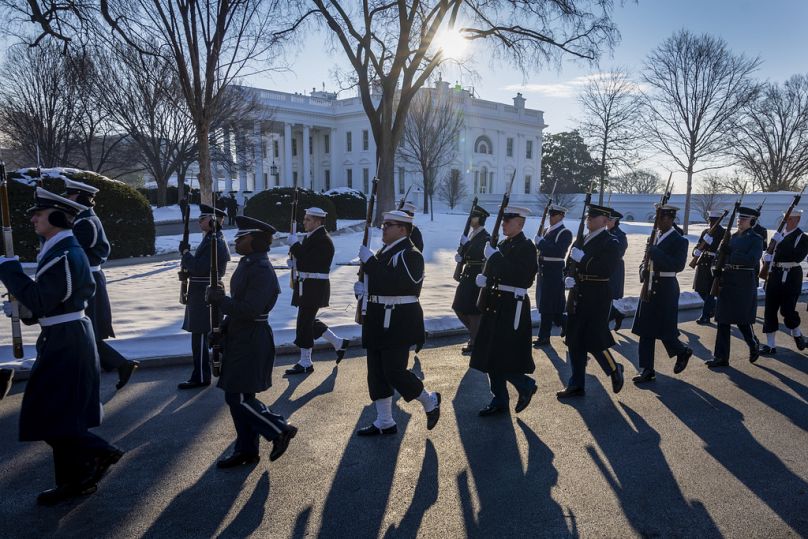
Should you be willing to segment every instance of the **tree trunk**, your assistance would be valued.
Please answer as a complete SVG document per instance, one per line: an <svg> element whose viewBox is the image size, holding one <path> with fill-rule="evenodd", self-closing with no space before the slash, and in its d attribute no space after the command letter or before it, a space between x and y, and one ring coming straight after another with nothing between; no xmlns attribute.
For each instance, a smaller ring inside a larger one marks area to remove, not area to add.
<svg viewBox="0 0 808 539"><path fill-rule="evenodd" d="M186 195L185 175L183 171L181 174L178 170L177 175L178 201L178 202L182 200Z"/></svg>
<svg viewBox="0 0 808 539"><path fill-rule="evenodd" d="M433 196L431 195L429 196L430 202L430 220L433 221L434 221L434 205Z"/></svg>
<svg viewBox="0 0 808 539"><path fill-rule="evenodd" d="M211 167L209 139L209 125L197 125L196 131L197 131L198 156L199 174L198 174L200 190L200 202L207 204L212 204L213 200L212 194L215 189L212 183L211 176Z"/></svg>
<svg viewBox="0 0 808 539"><path fill-rule="evenodd" d="M605 142L604 144L601 156L601 172L600 177L599 196L599 200L598 205L603 205L604 191L605 186L606 168L605 160L606 158L606 147Z"/></svg>
<svg viewBox="0 0 808 539"><path fill-rule="evenodd" d="M691 199L692 185L692 178L693 174L692 164L688 167L687 174L687 183L685 204L683 228L684 235L688 234L688 230L689 222Z"/></svg>
<svg viewBox="0 0 808 539"><path fill-rule="evenodd" d="M391 132L383 132L381 140L377 141L377 159L379 166L377 173L379 180L375 210L374 222L374 226L380 226L383 219L383 213L390 210L395 209L395 193L393 177L395 153L395 145L393 144Z"/></svg>
<svg viewBox="0 0 808 539"><path fill-rule="evenodd" d="M167 205L167 190L168 178L161 178L159 179L155 178L157 185L157 197L156 201L157 203L157 207L163 207Z"/></svg>
<svg viewBox="0 0 808 539"><path fill-rule="evenodd" d="M426 180L424 183L424 194L423 192L424 198L423 202L424 208L423 213L426 214L430 213L430 203L429 184Z"/></svg>

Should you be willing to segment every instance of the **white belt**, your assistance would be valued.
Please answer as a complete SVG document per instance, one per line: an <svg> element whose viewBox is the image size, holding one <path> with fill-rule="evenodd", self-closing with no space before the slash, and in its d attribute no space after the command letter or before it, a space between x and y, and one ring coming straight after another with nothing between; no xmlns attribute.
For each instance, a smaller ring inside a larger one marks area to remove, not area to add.
<svg viewBox="0 0 808 539"><path fill-rule="evenodd" d="M654 272L655 275L659 277L676 277L677 273L675 272Z"/></svg>
<svg viewBox="0 0 808 539"><path fill-rule="evenodd" d="M298 271L295 273L298 284L298 290L299 296L303 296L303 281L306 279L310 279L329 280L329 274L325 273L303 272Z"/></svg>
<svg viewBox="0 0 808 539"><path fill-rule="evenodd" d="M45 317L39 318L38 323L43 327L47 327L82 319L85 314L83 310L79 311L67 313L50 317Z"/></svg>
<svg viewBox="0 0 808 539"><path fill-rule="evenodd" d="M92 272L98 272L102 271L101 265L97 265L95 266L90 266L91 273Z"/></svg>
<svg viewBox="0 0 808 539"><path fill-rule="evenodd" d="M527 293L527 289L523 288L513 287L512 286L499 284L496 290L512 293L517 301L514 319L514 330L518 329L521 316L521 308L525 297Z"/></svg>
<svg viewBox="0 0 808 539"><path fill-rule="evenodd" d="M385 313L383 325L384 329L389 329L391 314L396 305L418 303L420 299L416 296L390 296L370 295L367 300L372 303L383 304L385 307Z"/></svg>
<svg viewBox="0 0 808 539"><path fill-rule="evenodd" d="M780 268L784 270L782 275L781 282L785 283L788 275L788 271L792 268L800 266L800 263L796 262L774 262L775 267Z"/></svg>
<svg viewBox="0 0 808 539"><path fill-rule="evenodd" d="M553 257L541 257L541 261L544 262L563 262L567 261L563 258Z"/></svg>

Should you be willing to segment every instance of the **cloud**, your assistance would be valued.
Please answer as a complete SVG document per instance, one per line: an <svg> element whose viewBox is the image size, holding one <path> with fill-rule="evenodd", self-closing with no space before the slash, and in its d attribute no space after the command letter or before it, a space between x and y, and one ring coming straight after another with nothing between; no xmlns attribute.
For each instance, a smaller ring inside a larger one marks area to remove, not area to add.
<svg viewBox="0 0 808 539"><path fill-rule="evenodd" d="M561 98L569 98L577 96L581 89L593 80L604 79L610 75L610 72L600 72L592 74L576 77L567 81L546 84L536 83L531 83L519 85L509 85L504 88L505 90L536 94L548 97ZM643 89L644 85L632 82L632 87L635 92L639 92Z"/></svg>

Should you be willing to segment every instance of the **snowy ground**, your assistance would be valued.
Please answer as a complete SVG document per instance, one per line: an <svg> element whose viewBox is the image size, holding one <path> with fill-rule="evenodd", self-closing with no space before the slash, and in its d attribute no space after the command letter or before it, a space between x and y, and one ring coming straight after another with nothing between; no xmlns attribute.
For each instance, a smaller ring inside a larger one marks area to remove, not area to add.
<svg viewBox="0 0 808 539"><path fill-rule="evenodd" d="M188 354L190 350L190 336L181 329L184 307L178 303L179 285L177 275L179 260L166 261L110 268L106 271L117 339L109 342L130 358L147 358ZM465 219L464 215L439 215L433 223L420 214L416 221L423 232L427 275L421 298L428 332L462 328L451 309L456 283L452 278L455 265L453 258ZM334 235L336 254L331 275L332 294L330 307L321 311L319 317L343 337L357 338L361 329L354 322L355 301L352 290L358 268L350 265L355 259L362 236L360 231ZM278 346L293 342L296 310L290 304L289 272L285 267L287 247L278 242L270 253L270 258L277 271L282 287L282 296L269 317ZM637 271L651 225L646 223L621 224L629 237L629 248L625 257L626 269L626 298L623 305L627 311L634 311L640 287ZM687 267L679 277L682 294L679 307L699 305L701 300L691 290L694 271ZM26 357L34 357L34 346L39 327L24 327ZM0 362L11 360L9 331L3 331L0 337ZM167 236L158 239L161 251L168 252L176 249L179 237ZM539 218L530 218L525 229L531 238L538 227ZM225 278L227 283L239 257L234 253ZM693 245L701 229L694 226L688 238ZM373 240L374 247L380 246L380 230L375 230ZM573 230L577 229L577 222L569 219L565 224ZM201 238L198 233L192 239L192 244ZM226 231L230 241L235 231ZM538 317L534 309L534 320Z"/></svg>

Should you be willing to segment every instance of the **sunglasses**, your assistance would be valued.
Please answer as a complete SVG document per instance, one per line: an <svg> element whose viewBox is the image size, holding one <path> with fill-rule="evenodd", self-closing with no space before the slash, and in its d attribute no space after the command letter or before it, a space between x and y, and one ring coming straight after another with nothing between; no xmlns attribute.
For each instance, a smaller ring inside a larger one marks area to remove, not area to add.
<svg viewBox="0 0 808 539"><path fill-rule="evenodd" d="M385 222L381 224L382 228L383 230L392 226L404 226L400 223L396 222Z"/></svg>

